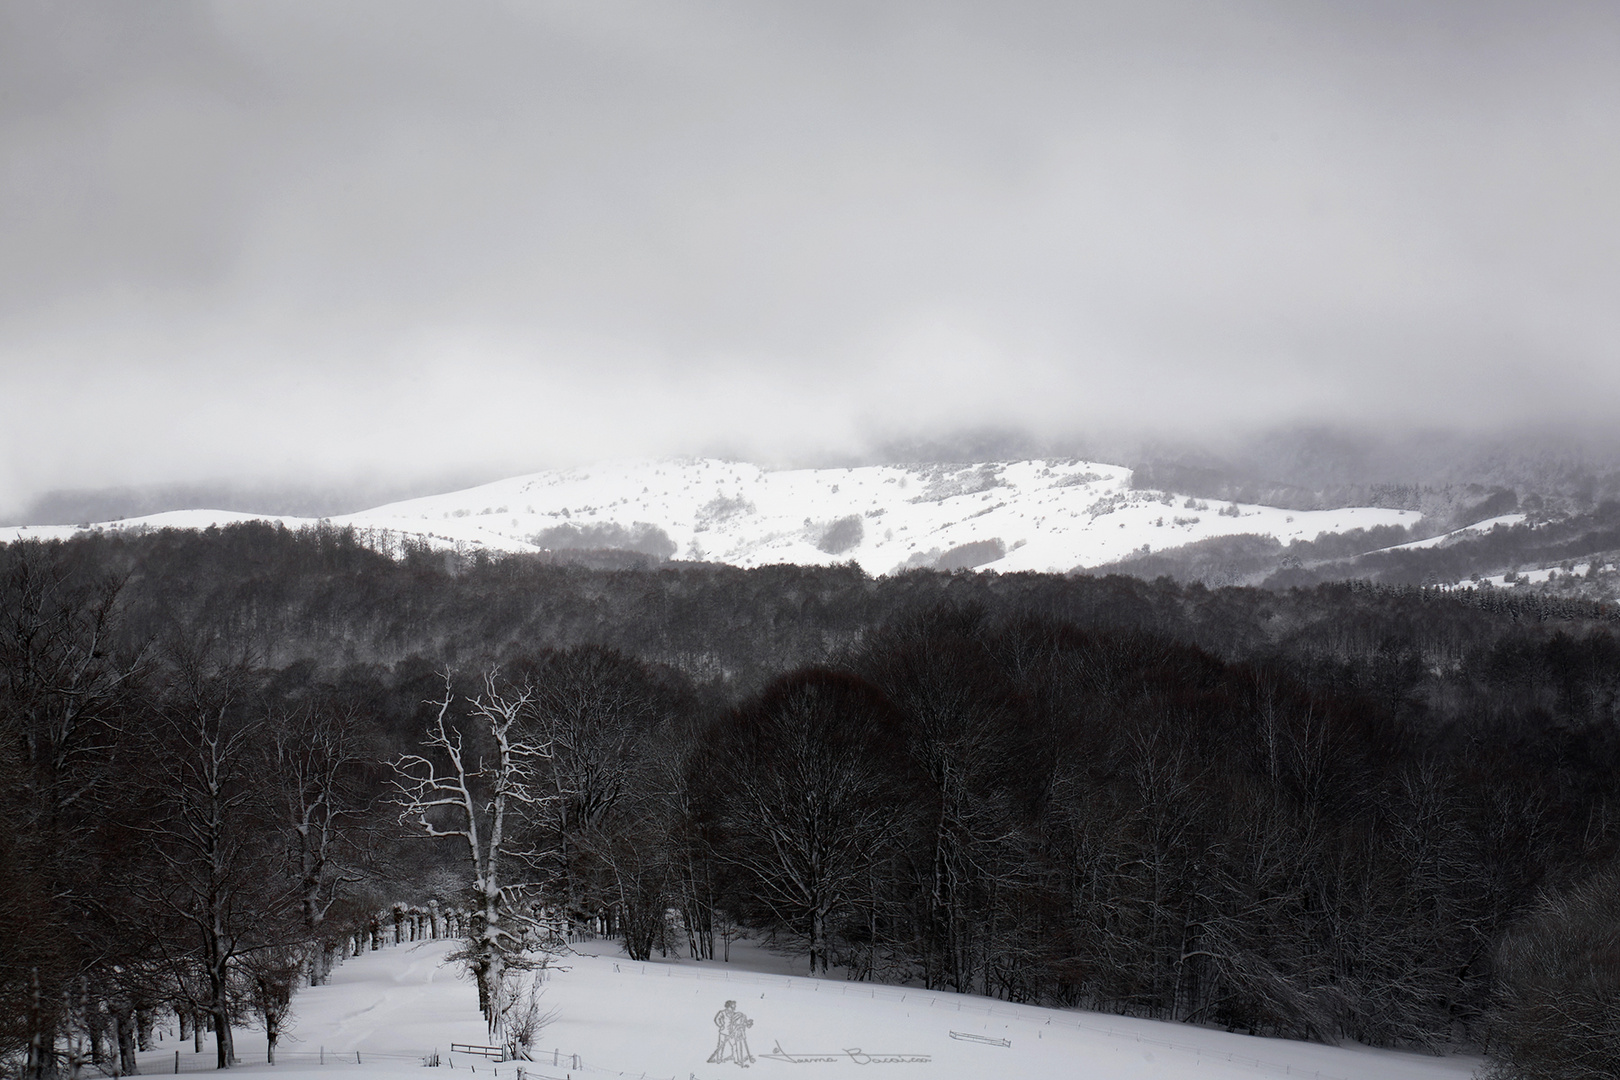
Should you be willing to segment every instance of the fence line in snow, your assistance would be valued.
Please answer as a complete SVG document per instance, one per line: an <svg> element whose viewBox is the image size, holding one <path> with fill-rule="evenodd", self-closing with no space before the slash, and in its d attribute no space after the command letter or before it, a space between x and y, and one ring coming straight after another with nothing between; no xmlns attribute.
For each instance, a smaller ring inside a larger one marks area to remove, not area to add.
<svg viewBox="0 0 1620 1080"><path fill-rule="evenodd" d="M500 1077L500 1068L505 1067L513 1080L548 1080L552 1069L581 1070L586 1068L580 1056L555 1049L548 1051L533 1050L529 1060L491 1060L479 1052L455 1051L449 1054L397 1051L353 1050L342 1051L322 1046L315 1050L277 1051L274 1065L322 1065L334 1067L406 1062L421 1066L440 1065L451 1070ZM143 1053L138 1060L140 1073L124 1075L158 1076L218 1071L216 1054L210 1046L201 1053L177 1050L172 1055ZM117 1076L110 1063L85 1065L86 1071L108 1077ZM238 1059L234 1067L259 1066L268 1063L251 1059ZM565 1080L560 1073L554 1080Z"/></svg>
<svg viewBox="0 0 1620 1080"><path fill-rule="evenodd" d="M427 1056L421 1053L360 1050L340 1051L325 1047L314 1050L277 1050L275 1065L350 1065L387 1062L408 1062L425 1065ZM172 1054L143 1052L136 1058L140 1073L127 1075L155 1076L218 1071L216 1050L209 1045L202 1052L175 1050ZM107 1077L117 1076L110 1062L88 1065L86 1069ZM233 1067L254 1066L267 1063L251 1058L239 1058Z"/></svg>

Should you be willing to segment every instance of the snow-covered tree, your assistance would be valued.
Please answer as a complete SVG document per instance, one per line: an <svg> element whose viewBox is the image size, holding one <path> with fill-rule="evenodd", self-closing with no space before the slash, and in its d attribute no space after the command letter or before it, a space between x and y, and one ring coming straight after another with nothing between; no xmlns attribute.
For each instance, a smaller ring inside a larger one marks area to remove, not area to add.
<svg viewBox="0 0 1620 1080"><path fill-rule="evenodd" d="M276 767L275 798L287 837L290 868L297 879L299 916L310 942L309 973L311 985L318 985L328 975L335 950L335 940L323 930L323 922L353 872L346 874L344 856L353 854L353 837L368 812L368 799L358 775L365 762L358 717L352 709L344 712L316 703L274 719L271 736Z"/></svg>
<svg viewBox="0 0 1620 1080"><path fill-rule="evenodd" d="M123 646L124 579L73 564L60 548L36 543L0 545L0 817L7 823L0 844L5 886L0 892L0 1055L21 1054L26 1077L43 1080L59 1072L58 1039L64 1033L66 993L88 980L94 995L115 964L129 959L128 942L108 933L102 904L92 903L118 847L107 841L111 826L127 814L121 753L131 739L133 703L147 660L140 649Z"/></svg>
<svg viewBox="0 0 1620 1080"><path fill-rule="evenodd" d="M155 859L132 891L142 923L156 930L156 946L167 961L177 986L199 988L192 1003L213 1018L220 1069L236 1064L230 1021L239 998L235 975L240 959L256 950L288 943L297 931L291 920L296 907L296 881L278 872L273 855L276 834L263 720L250 705L252 672L244 663L215 664L204 649L192 653L176 646L172 662L173 691L163 703L150 736L154 813L143 829Z"/></svg>
<svg viewBox="0 0 1620 1080"><path fill-rule="evenodd" d="M427 837L458 837L465 843L475 913L462 955L473 973L491 1037L498 1035L514 982L506 975L531 964L524 956L535 924L526 902L535 883L528 872L536 864L536 853L525 849L519 838L522 822L519 807L535 807L548 797L535 789L537 765L551 755L549 742L519 735L536 696L533 686L506 684L494 669L483 673L481 693L464 699L470 740L454 716L457 698L447 674L443 697L421 743L424 753L403 755L394 762L401 822L411 824Z"/></svg>

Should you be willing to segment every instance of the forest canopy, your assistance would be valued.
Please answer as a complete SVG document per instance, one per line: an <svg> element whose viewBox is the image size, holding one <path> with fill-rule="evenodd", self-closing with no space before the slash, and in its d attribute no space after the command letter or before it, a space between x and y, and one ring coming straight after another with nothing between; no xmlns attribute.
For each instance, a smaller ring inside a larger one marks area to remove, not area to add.
<svg viewBox="0 0 1620 1080"><path fill-rule="evenodd" d="M1492 1047L1525 1076L1546 1063L1549 1000L1601 1011L1617 983L1614 909L1599 898L1620 865L1620 618L1612 607L1583 601L1339 584L1272 592L1130 578L920 571L874 580L853 566L737 568L680 562L604 568L523 556L469 557L420 549L390 560L341 532L247 524L220 530L100 536L0 548L0 794L9 822L0 852L11 886L0 900L0 1054L50 1076L63 1038L111 1022L108 1053L130 1053L156 1010L194 1017L277 1007L274 986L313 979L389 913L476 911L464 856L400 810L400 761L438 762L451 744L494 755L493 736L520 748L509 827L530 853L528 914L618 938L631 957L675 948L708 958L743 931L847 975L1310 1039L1438 1049ZM1614 1039L1583 1043L1583 1061L1613 1062ZM1557 983L1579 961L1589 978Z"/></svg>

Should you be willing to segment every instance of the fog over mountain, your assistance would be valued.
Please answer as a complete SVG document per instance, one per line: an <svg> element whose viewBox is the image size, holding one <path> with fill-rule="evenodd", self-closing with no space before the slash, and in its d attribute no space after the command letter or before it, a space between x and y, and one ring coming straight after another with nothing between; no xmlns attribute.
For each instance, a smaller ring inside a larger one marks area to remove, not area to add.
<svg viewBox="0 0 1620 1080"><path fill-rule="evenodd" d="M1613 195L1620 143L1620 7L1581 2L918 4L290 3L61 4L23 1L0 7L0 518L109 517L224 492L255 511L321 514L535 470L644 456L707 455L792 465L1071 454L1130 465L1158 461L1299 487L1455 478L1515 461L1602 469L1620 396L1620 218Z"/></svg>

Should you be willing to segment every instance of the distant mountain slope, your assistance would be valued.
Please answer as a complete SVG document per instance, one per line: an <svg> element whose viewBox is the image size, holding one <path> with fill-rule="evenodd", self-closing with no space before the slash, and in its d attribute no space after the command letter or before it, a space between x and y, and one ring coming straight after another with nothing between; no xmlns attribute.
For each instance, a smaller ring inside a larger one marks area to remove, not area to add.
<svg viewBox="0 0 1620 1080"><path fill-rule="evenodd" d="M463 550L526 551L603 548L633 550L650 556L754 566L774 563L827 564L852 560L874 575L919 567L1065 572L1231 535L1264 536L1282 545L1330 534L1414 525L1415 511L1365 507L1304 511L1240 503L1211 504L1173 493L1133 488L1129 468L1076 460L770 471L744 463L702 459L624 464L527 475L324 520L358 530L367 543L388 551L410 541ZM255 515L195 509L88 526L92 528L173 527L205 528ZM79 526L0 528L0 540L71 535ZM314 519L275 517L292 528Z"/></svg>
<svg viewBox="0 0 1620 1080"><path fill-rule="evenodd" d="M1285 545L1265 534L1216 537L1172 549L1134 554L1102 569L1150 579L1164 576L1208 586L1259 585L1274 589L1356 579L1391 585L1503 590L1553 597L1606 601L1620 600L1620 503L1607 502L1585 512L1562 514L1505 514L1432 537L1387 545L1375 543L1375 534L1333 534Z"/></svg>

